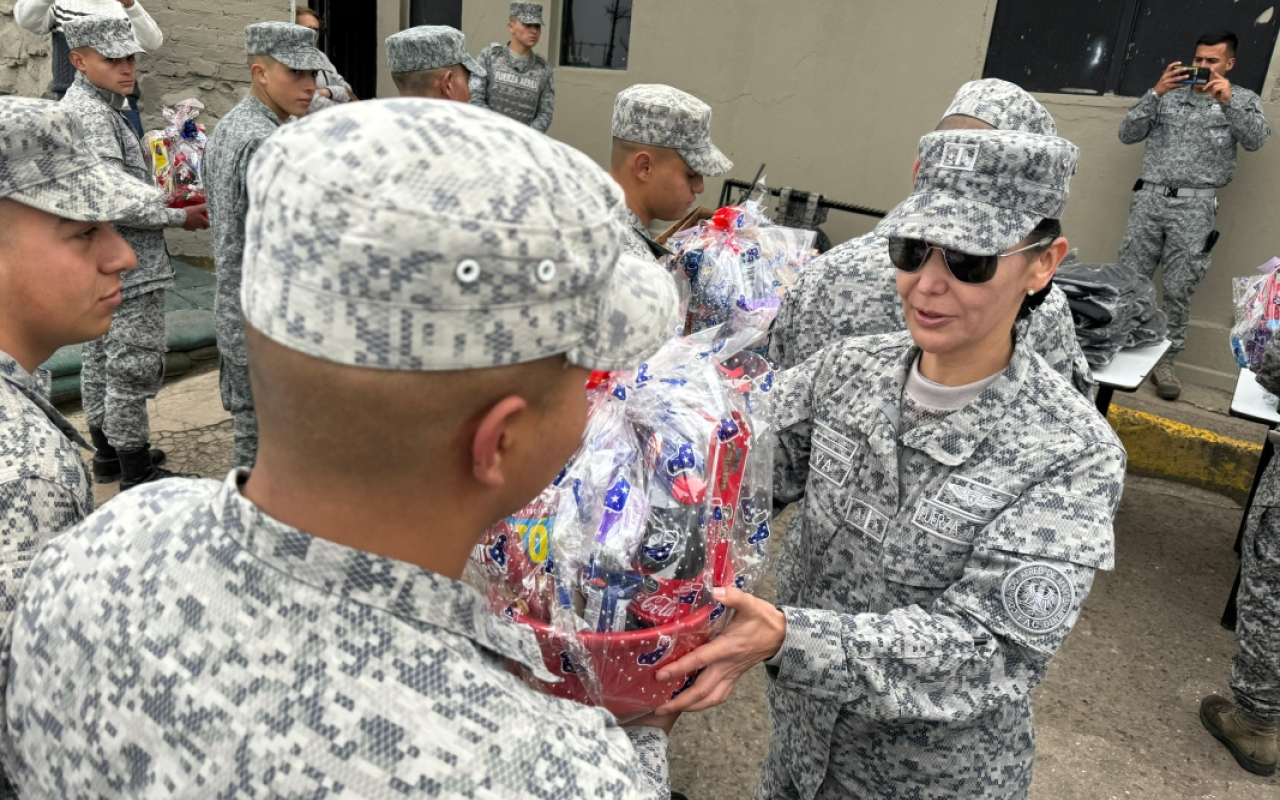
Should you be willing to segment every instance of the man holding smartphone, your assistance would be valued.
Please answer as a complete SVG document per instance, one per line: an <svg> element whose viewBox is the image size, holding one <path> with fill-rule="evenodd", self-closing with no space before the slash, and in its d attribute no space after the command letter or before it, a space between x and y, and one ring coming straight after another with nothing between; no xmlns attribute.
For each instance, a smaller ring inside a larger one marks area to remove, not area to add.
<svg viewBox="0 0 1280 800"><path fill-rule="evenodd" d="M1150 279L1160 264L1164 264L1164 304L1172 345L1151 376L1161 399L1176 400L1182 390L1173 363L1185 346L1191 296L1206 274L1217 237L1213 229L1217 208L1217 191L1233 180L1238 144L1248 151L1258 150L1272 134L1256 93L1232 84L1225 75L1234 67L1238 39L1231 31L1217 31L1199 37L1191 70L1181 62L1170 63L1155 86L1131 109L1120 126L1119 139L1127 145L1147 140L1141 179L1136 184L1128 227L1118 260Z"/></svg>

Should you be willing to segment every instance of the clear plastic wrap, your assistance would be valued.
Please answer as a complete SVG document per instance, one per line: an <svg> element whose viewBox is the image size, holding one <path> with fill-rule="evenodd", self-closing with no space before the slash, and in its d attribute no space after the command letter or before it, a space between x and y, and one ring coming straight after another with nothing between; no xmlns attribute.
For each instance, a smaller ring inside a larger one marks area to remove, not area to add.
<svg viewBox="0 0 1280 800"><path fill-rule="evenodd" d="M741 205L722 208L709 220L669 237L667 247L673 251L672 266L677 276L685 285L688 298L687 332L693 333L735 321L740 315L753 318L748 324L736 323L736 327L766 330L776 316L784 293L796 280L801 269L811 258L816 232L773 225L764 212L762 193L758 192Z"/></svg>
<svg viewBox="0 0 1280 800"><path fill-rule="evenodd" d="M1230 343L1238 364L1243 368L1256 371L1261 367L1265 348L1280 326L1280 278L1277 274L1280 258L1274 258L1259 267L1260 275L1233 279L1234 308L1236 321L1231 330Z"/></svg>
<svg viewBox="0 0 1280 800"><path fill-rule="evenodd" d="M594 376L588 387L591 408L582 446L554 483L526 508L491 527L473 553L472 566L487 595L492 611L534 628L548 669L564 679L558 684L533 684L551 693L607 708L624 718L649 712L692 684L692 675L660 683L655 672L709 640L727 624L725 609L711 599L711 588L731 585L750 591L767 567L772 501L772 437L770 399L775 374L766 359L733 343L758 340L759 329L720 327L688 337L675 337L637 371Z"/></svg>
<svg viewBox="0 0 1280 800"><path fill-rule="evenodd" d="M206 197L201 178L204 154L207 141L204 126L194 122L205 106L194 98L182 101L172 108L165 107L162 113L170 123L164 130L148 132L143 140L156 185L164 191L170 206L181 207L206 203Z"/></svg>
<svg viewBox="0 0 1280 800"><path fill-rule="evenodd" d="M1122 348L1155 345L1166 337L1166 317L1157 305L1155 289L1150 280L1119 264L1091 264L1067 260L1059 268L1053 281L1066 295L1074 319L1077 339L1091 367L1098 369L1110 363Z"/></svg>

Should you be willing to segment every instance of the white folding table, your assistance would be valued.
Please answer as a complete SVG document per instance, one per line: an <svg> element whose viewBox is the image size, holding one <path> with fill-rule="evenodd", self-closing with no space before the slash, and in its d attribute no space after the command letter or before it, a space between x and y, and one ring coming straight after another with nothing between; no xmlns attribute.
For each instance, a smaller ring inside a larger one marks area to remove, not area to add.
<svg viewBox="0 0 1280 800"><path fill-rule="evenodd" d="M1136 391L1171 345L1167 339L1155 345L1138 348L1128 348L1121 350L1110 364L1103 368L1093 372L1093 379L1099 386L1096 401L1097 407L1104 417L1108 414L1114 392L1118 390L1130 393Z"/></svg>

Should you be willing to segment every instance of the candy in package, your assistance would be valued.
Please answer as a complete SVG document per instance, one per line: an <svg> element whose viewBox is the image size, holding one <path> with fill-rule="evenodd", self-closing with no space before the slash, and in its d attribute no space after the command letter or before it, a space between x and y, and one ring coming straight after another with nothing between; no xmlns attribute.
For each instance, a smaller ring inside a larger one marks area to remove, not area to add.
<svg viewBox="0 0 1280 800"><path fill-rule="evenodd" d="M651 360L633 372L594 375L588 389L590 408L583 444L552 485L526 508L490 528L472 554L472 577L481 584L493 612L534 628L548 669L564 680L539 688L627 716L652 711L692 683L691 675L660 683L655 672L706 642L728 623L724 608L712 600L711 588L731 585L748 591L766 569L772 497L772 435L769 402L774 372L763 356L741 349L740 342L758 340L759 331L721 327L670 340Z"/></svg>
<svg viewBox="0 0 1280 800"><path fill-rule="evenodd" d="M1280 328L1280 278L1277 274L1280 258L1273 258L1259 268L1260 275L1233 279L1233 290L1236 322L1231 330L1230 339L1232 350L1240 367L1255 371L1260 368L1266 345Z"/></svg>
<svg viewBox="0 0 1280 800"><path fill-rule="evenodd" d="M163 114L170 123L164 130L149 132L144 138L144 145L147 152L156 185L165 192L169 205L175 208L205 203L206 199L201 177L204 153L207 141L204 126L194 122L204 107L199 100L187 99L170 108L163 109Z"/></svg>
<svg viewBox="0 0 1280 800"><path fill-rule="evenodd" d="M672 262L677 278L687 282L688 308L687 332L695 332L730 322L738 315L750 315L763 318L763 331L776 315L786 290L794 283L800 270L811 258L816 232L773 225L763 211L762 192L758 191L742 205L722 208L708 221L673 235L666 244L673 251Z"/></svg>

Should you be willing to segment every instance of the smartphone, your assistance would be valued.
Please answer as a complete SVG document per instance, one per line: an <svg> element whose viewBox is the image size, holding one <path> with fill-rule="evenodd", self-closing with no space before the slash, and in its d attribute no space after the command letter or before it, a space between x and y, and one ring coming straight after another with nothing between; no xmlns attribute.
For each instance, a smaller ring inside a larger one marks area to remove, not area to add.
<svg viewBox="0 0 1280 800"><path fill-rule="evenodd" d="M1181 83L1188 86L1205 85L1212 79L1212 72L1211 68L1205 67L1182 67L1185 71L1184 79Z"/></svg>

